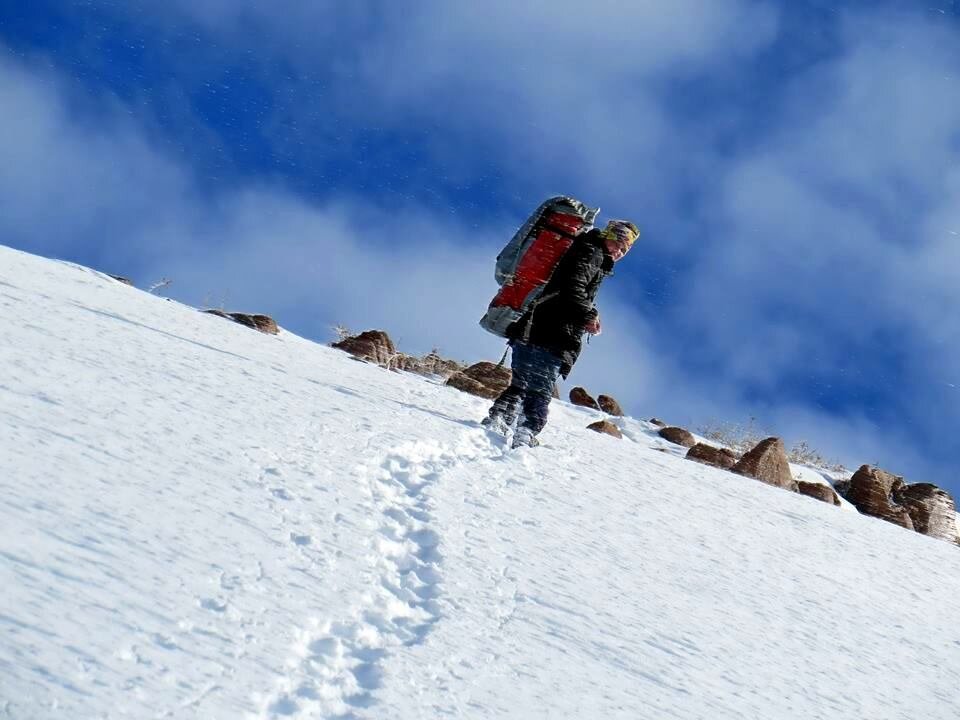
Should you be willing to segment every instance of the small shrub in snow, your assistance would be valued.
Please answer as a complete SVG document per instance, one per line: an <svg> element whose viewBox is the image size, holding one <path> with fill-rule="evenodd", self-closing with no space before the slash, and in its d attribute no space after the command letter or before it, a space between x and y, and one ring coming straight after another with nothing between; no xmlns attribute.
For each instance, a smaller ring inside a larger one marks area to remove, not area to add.
<svg viewBox="0 0 960 720"><path fill-rule="evenodd" d="M173 281L170 279L164 278L159 281L152 284L148 289L148 293L154 293L167 287L172 284Z"/></svg>
<svg viewBox="0 0 960 720"><path fill-rule="evenodd" d="M337 337L337 342L343 341L349 337L352 337L354 334L349 328L342 324L339 323L332 328Z"/></svg>
<svg viewBox="0 0 960 720"><path fill-rule="evenodd" d="M698 429L697 433L711 441L734 450L739 455L746 453L766 438L775 434L759 427L755 418L751 417L749 422L745 425L737 423L712 423ZM789 462L839 473L846 473L847 469L841 464L824 456L806 441L798 441L787 449L787 457Z"/></svg>

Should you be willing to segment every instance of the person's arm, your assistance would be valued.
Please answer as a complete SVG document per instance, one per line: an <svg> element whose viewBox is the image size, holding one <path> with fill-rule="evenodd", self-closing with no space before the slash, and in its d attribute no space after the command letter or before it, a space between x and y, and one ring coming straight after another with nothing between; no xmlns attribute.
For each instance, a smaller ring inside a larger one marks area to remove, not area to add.
<svg viewBox="0 0 960 720"><path fill-rule="evenodd" d="M558 290L560 294L558 305L567 322L585 328L598 319L598 313L594 305L594 298L590 289L595 283L598 273L602 272L603 250L587 243L573 249L574 253L570 259L562 285Z"/></svg>

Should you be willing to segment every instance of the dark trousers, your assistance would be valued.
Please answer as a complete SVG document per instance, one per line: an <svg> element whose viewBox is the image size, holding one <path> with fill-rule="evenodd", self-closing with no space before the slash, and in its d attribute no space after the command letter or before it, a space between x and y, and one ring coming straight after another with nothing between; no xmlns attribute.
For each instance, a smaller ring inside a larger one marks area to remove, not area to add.
<svg viewBox="0 0 960 720"><path fill-rule="evenodd" d="M549 404L553 396L554 387L559 375L562 363L561 358L543 348L518 341L512 341L512 384L497 398L489 412L490 416L499 415L511 426L516 420L521 412L520 425L527 427L535 434L539 433L546 424Z"/></svg>

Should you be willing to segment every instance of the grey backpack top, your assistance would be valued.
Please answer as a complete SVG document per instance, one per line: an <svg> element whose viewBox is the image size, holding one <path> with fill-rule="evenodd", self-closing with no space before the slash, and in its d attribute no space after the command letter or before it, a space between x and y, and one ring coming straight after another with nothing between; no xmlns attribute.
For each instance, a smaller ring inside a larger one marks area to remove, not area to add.
<svg viewBox="0 0 960 720"><path fill-rule="evenodd" d="M495 277L497 283L502 286L512 278L516 268L525 251L535 237L533 230L542 217L550 212L556 211L563 212L571 212L583 218L585 224L582 233L592 228L600 209L590 207L572 197L564 196L555 196L542 203L517 231L510 241L501 251L496 258Z"/></svg>

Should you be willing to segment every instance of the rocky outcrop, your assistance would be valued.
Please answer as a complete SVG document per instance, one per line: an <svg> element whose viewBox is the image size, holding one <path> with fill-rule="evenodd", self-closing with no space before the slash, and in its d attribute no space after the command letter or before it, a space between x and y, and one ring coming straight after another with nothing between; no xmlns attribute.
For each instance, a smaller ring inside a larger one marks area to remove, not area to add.
<svg viewBox="0 0 960 720"><path fill-rule="evenodd" d="M112 275L108 275L114 280L129 286L134 286L134 283L128 278L122 276Z"/></svg>
<svg viewBox="0 0 960 720"><path fill-rule="evenodd" d="M279 330L278 326L274 319L266 315L258 314L230 313L231 317L237 322L246 326L264 333L274 335L278 334Z"/></svg>
<svg viewBox="0 0 960 720"><path fill-rule="evenodd" d="M390 367L397 353L394 344L386 332L378 330L369 330L354 336L350 336L331 344L331 347L345 351L357 359L380 365L384 367Z"/></svg>
<svg viewBox="0 0 960 720"><path fill-rule="evenodd" d="M571 389L569 395L569 399L572 404L593 409L599 410L600 406L596 400L582 387L577 386Z"/></svg>
<svg viewBox="0 0 960 720"><path fill-rule="evenodd" d="M841 502L836 492L830 487L824 484L801 481L798 484L798 492L802 494L836 506L840 506Z"/></svg>
<svg viewBox="0 0 960 720"><path fill-rule="evenodd" d="M902 477L870 465L862 465L849 480L836 483L835 489L862 513L873 516L932 537L953 543L960 544L956 519L956 505L950 494L935 485L927 483L906 484Z"/></svg>
<svg viewBox="0 0 960 720"><path fill-rule="evenodd" d="M693 447L696 443L694 436L688 430L678 427L670 426L663 428L658 432L659 436L667 440L672 443L688 448Z"/></svg>
<svg viewBox="0 0 960 720"><path fill-rule="evenodd" d="M956 510L954 501L950 494L935 485L927 483L916 483L902 486L893 490L893 499L909 513L914 529L919 533L954 543L958 543L958 534L956 522Z"/></svg>
<svg viewBox="0 0 960 720"><path fill-rule="evenodd" d="M393 368L421 375L438 377L446 379L465 369L465 365L442 357L434 350L429 354L419 357L398 353L393 363Z"/></svg>
<svg viewBox="0 0 960 720"><path fill-rule="evenodd" d="M668 425L659 418L653 417L648 422L658 427L665 427Z"/></svg>
<svg viewBox="0 0 960 720"><path fill-rule="evenodd" d="M435 350L421 357L414 356L399 352L386 332L378 330L369 330L354 336L349 336L331 344L331 346L349 353L357 359L376 364L391 370L399 370L427 376L433 376L445 379L465 369L464 364L444 358Z"/></svg>
<svg viewBox="0 0 960 720"><path fill-rule="evenodd" d="M893 496L905 487L902 477L894 475L879 468L863 464L848 482L838 483L836 487L861 513L876 517L912 530L914 525L910 514L906 508L896 503Z"/></svg>
<svg viewBox="0 0 960 720"><path fill-rule="evenodd" d="M726 448L719 448L703 443L697 443L689 449L686 457L691 460L728 470L732 468L738 461L737 455L732 451Z"/></svg>
<svg viewBox="0 0 960 720"><path fill-rule="evenodd" d="M797 491L798 484L791 474L784 444L780 438L771 437L762 441L755 447L744 455L738 463L732 468L733 472L762 481L767 484L792 491Z"/></svg>
<svg viewBox="0 0 960 720"><path fill-rule="evenodd" d="M512 377L510 369L493 363L484 361L475 364L449 377L445 384L473 395L492 400L497 398L509 385Z"/></svg>
<svg viewBox="0 0 960 720"><path fill-rule="evenodd" d="M234 312L227 312L216 309L210 309L203 312L227 319L228 319L261 332L274 335L278 334L279 330L276 322L270 316L259 314L250 314Z"/></svg>
<svg viewBox="0 0 960 720"><path fill-rule="evenodd" d="M587 429L600 433L606 434L622 440L622 434L619 428L611 422L607 420L595 422L587 426Z"/></svg>
<svg viewBox="0 0 960 720"><path fill-rule="evenodd" d="M606 414L617 417L623 417L624 413L619 403L611 396L601 394L598 396L597 401L600 409Z"/></svg>

